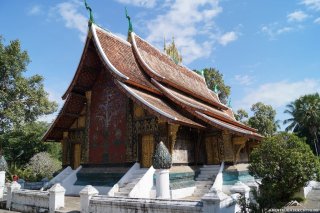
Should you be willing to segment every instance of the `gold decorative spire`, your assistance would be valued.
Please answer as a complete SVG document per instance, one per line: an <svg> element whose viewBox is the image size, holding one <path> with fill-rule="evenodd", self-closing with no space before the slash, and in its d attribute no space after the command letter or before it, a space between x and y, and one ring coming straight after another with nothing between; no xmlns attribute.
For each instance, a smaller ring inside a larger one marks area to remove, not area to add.
<svg viewBox="0 0 320 213"><path fill-rule="evenodd" d="M171 57L173 61L177 64L180 64L182 62L182 58L181 55L178 50L175 44L174 37L172 37L172 43L170 45L166 46L165 39L164 40L164 50L167 55Z"/></svg>

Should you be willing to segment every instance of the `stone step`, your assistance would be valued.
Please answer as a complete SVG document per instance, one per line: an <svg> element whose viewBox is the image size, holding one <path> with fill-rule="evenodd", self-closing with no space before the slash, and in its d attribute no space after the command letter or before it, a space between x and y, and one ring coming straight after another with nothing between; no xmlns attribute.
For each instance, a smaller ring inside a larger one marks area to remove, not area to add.
<svg viewBox="0 0 320 213"><path fill-rule="evenodd" d="M127 192L116 192L115 191L114 196L124 197L127 197L129 193Z"/></svg>
<svg viewBox="0 0 320 213"><path fill-rule="evenodd" d="M195 185L196 183L196 186L203 185L213 184L213 181L196 181Z"/></svg>
<svg viewBox="0 0 320 213"><path fill-rule="evenodd" d="M212 178L215 176L211 174L201 174L203 173L199 174L197 178Z"/></svg>
<svg viewBox="0 0 320 213"><path fill-rule="evenodd" d="M209 189L213 186L211 184L209 185L200 185L196 187L196 191L198 189Z"/></svg>
<svg viewBox="0 0 320 213"><path fill-rule="evenodd" d="M139 170L141 169L137 170L132 173L133 175L140 174L144 174L148 171L143 170Z"/></svg>
<svg viewBox="0 0 320 213"><path fill-rule="evenodd" d="M210 177L198 177L194 180L199 181L213 181L213 177L209 178Z"/></svg>
<svg viewBox="0 0 320 213"><path fill-rule="evenodd" d="M133 188L125 187L121 187L120 189L119 187L119 192L123 192L130 193L130 192L132 189Z"/></svg>
<svg viewBox="0 0 320 213"><path fill-rule="evenodd" d="M144 172L143 174L132 174L130 179L135 179L140 178L140 179L144 176Z"/></svg>
<svg viewBox="0 0 320 213"><path fill-rule="evenodd" d="M209 167L214 168L220 168L220 165L203 165L203 167L206 167L211 168Z"/></svg>
<svg viewBox="0 0 320 213"><path fill-rule="evenodd" d="M202 192L194 192L192 195L194 196L201 197L208 192L200 191Z"/></svg>

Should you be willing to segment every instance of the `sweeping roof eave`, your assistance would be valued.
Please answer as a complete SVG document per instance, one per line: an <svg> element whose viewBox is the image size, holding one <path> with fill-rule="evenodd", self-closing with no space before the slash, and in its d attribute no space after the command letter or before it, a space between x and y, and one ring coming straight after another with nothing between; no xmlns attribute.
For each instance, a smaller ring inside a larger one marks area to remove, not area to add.
<svg viewBox="0 0 320 213"><path fill-rule="evenodd" d="M157 81L165 83L182 91L196 98L206 102L209 104L222 109L227 109L227 107L216 100L214 96L210 92L205 83L205 79L194 72L183 66L174 63L168 56L161 52L150 44L142 39L133 32L130 33L133 49L136 56L137 60L144 70L150 77L156 79Z"/></svg>
<svg viewBox="0 0 320 213"><path fill-rule="evenodd" d="M42 137L42 141L58 141L62 139L62 133L63 131L68 129L72 124L77 117L80 116L81 111L85 105L86 101L85 97L80 95L71 93L71 94L67 96L67 98L64 103L63 106L55 119L51 124L47 131L46 131ZM55 137L51 135L58 135L60 136Z"/></svg>
<svg viewBox="0 0 320 213"><path fill-rule="evenodd" d="M243 129L241 128L217 119L205 114L198 111L196 111L197 114L200 119L204 120L211 125L219 129L226 130L236 135L240 136L244 136L253 139L260 140L264 139L262 138L264 137L257 133Z"/></svg>
<svg viewBox="0 0 320 213"><path fill-rule="evenodd" d="M256 129L247 126L237 121L226 112L225 111L221 111L203 103L197 101L192 98L171 89L165 86L153 79L152 80L152 81L159 89L162 93L172 101L177 104L184 108L190 113L195 115L196 110L214 117L218 119L231 124L247 130L249 131L256 132Z"/></svg>
<svg viewBox="0 0 320 213"><path fill-rule="evenodd" d="M118 85L119 89L122 91L131 99L136 103L148 111L152 114L162 118L170 123L174 123L192 127L195 128L199 128L203 129L207 127L201 124L186 117L179 112L171 106L165 101L161 98L156 95L138 89L126 84L119 81L115 81L116 85Z"/></svg>

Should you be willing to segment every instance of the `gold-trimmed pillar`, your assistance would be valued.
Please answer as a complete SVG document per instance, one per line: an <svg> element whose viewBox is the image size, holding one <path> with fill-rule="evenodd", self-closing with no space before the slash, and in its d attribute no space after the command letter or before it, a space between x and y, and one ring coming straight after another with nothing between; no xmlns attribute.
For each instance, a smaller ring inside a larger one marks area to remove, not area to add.
<svg viewBox="0 0 320 213"><path fill-rule="evenodd" d="M234 154L234 150L232 140L232 135L226 130L225 129L222 133L223 144L224 148L224 160L225 162L234 163L235 161Z"/></svg>
<svg viewBox="0 0 320 213"><path fill-rule="evenodd" d="M61 142L62 148L62 165L65 166L70 164L69 159L70 159L69 154L69 149L68 151L69 147L67 139L68 141L68 131L64 132L63 133L63 138Z"/></svg>
<svg viewBox="0 0 320 213"><path fill-rule="evenodd" d="M85 123L85 134L84 141L81 148L81 162L84 163L88 163L89 161L89 137L90 119L91 99L92 91L86 91L85 95L86 99L86 106Z"/></svg>
<svg viewBox="0 0 320 213"><path fill-rule="evenodd" d="M177 139L177 133L179 129L179 126L181 125L175 124L169 124L169 141L170 145L169 147L171 155L173 154L174 147Z"/></svg>

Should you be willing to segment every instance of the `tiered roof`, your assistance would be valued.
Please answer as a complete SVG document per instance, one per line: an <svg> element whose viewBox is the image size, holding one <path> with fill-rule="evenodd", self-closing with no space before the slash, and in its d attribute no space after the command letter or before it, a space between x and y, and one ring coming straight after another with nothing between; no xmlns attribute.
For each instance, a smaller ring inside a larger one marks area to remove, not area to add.
<svg viewBox="0 0 320 213"><path fill-rule="evenodd" d="M235 120L231 109L220 102L216 94L207 88L205 80L203 77L185 67L175 63L172 59L138 36L134 32L130 32L128 42L94 24L92 24L88 33L87 39L83 54L74 78L71 83L63 98L67 99L63 107L55 121L45 135L44 140L62 140L62 132L67 130L80 113L82 108L85 104L85 99L84 92L91 89L100 70L106 70L111 73L117 86L131 99L151 113L168 121L169 122L202 129L214 127L223 130L227 130L236 135L244 136L250 138L261 139L261 135L257 134L256 130L241 123ZM80 103L75 104L71 101L76 97L82 97ZM71 108L75 109L73 112Z"/></svg>

